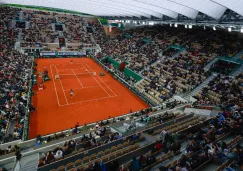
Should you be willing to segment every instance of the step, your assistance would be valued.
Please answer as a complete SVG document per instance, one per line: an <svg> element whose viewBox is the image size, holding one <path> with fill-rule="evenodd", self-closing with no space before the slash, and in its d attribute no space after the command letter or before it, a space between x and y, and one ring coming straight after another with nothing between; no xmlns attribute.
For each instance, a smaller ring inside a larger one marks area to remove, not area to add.
<svg viewBox="0 0 243 171"><path fill-rule="evenodd" d="M197 87L189 93L187 93L182 97L185 99L188 101L189 101L191 96L195 96L200 90L201 92L201 89L205 87L207 85L208 85L209 82L214 79L214 78L218 75L214 74L209 77Z"/></svg>
<svg viewBox="0 0 243 171"><path fill-rule="evenodd" d="M205 70L207 71L210 70L211 66L218 61L218 58L215 58L205 66L204 69Z"/></svg>

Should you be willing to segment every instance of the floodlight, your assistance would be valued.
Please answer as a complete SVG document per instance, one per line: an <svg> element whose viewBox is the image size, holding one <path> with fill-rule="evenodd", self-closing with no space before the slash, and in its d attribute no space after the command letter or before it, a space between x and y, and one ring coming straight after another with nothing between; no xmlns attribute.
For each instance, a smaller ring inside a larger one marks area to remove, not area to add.
<svg viewBox="0 0 243 171"><path fill-rule="evenodd" d="M187 25L185 25L185 28L187 28Z"/></svg>
<svg viewBox="0 0 243 171"><path fill-rule="evenodd" d="M232 30L232 28L230 26L228 29L228 32L231 32Z"/></svg>
<svg viewBox="0 0 243 171"><path fill-rule="evenodd" d="M243 26L241 29L241 33L243 33Z"/></svg>
<svg viewBox="0 0 243 171"><path fill-rule="evenodd" d="M178 27L178 25L176 24L174 24L174 27Z"/></svg>
<svg viewBox="0 0 243 171"><path fill-rule="evenodd" d="M192 27L192 25L189 25L189 29L193 28Z"/></svg>
<svg viewBox="0 0 243 171"><path fill-rule="evenodd" d="M214 32L216 29L216 27L213 27Z"/></svg>

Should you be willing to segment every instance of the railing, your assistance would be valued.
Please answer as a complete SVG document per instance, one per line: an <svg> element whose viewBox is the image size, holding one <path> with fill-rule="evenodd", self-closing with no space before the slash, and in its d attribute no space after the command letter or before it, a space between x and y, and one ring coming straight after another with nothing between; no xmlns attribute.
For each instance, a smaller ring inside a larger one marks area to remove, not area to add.
<svg viewBox="0 0 243 171"><path fill-rule="evenodd" d="M24 141L28 139L29 125L29 121L30 109L29 111L31 103L32 91L32 78L34 67L34 57L32 56L31 58L32 62L30 76L30 78L28 86L27 102L27 104L25 110L25 115L24 122L23 133L22 140Z"/></svg>

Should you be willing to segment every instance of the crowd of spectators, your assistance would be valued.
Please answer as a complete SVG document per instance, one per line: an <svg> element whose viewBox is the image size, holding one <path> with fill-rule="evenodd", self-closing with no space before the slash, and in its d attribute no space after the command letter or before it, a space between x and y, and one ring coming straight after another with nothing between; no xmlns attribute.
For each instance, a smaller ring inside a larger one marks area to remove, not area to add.
<svg viewBox="0 0 243 171"><path fill-rule="evenodd" d="M220 74L213 79L207 86L202 89L196 97L200 101L196 102L199 104L210 105L220 105L226 107L231 107L236 105L241 106L242 106L243 92L243 73L241 73L241 74L234 78L233 78L226 76Z"/></svg>
<svg viewBox="0 0 243 171"><path fill-rule="evenodd" d="M38 47L36 44L37 42L41 44L38 46L44 45L43 47L48 50L58 50L59 46L54 46L49 43L58 43L58 38L64 38L66 43L73 43L67 46L70 50L74 49L81 50L80 44L93 44L90 36L87 32L86 26L88 26L88 22L81 17L76 15L68 15L59 13L51 12L38 11L28 10L23 10L23 18L27 21L26 28L21 30L21 46L26 47ZM61 29L57 29L57 27L60 28Z"/></svg>
<svg viewBox="0 0 243 171"><path fill-rule="evenodd" d="M221 60L220 60L216 62L212 65L211 70L213 72L222 73L220 74L228 75L235 69L239 66L239 64L227 61Z"/></svg>
<svg viewBox="0 0 243 171"><path fill-rule="evenodd" d="M218 115L212 118L208 125L202 128L194 134L189 135L189 141L186 147L186 154L182 154L180 158L177 162L175 166L171 167L162 166L160 169L162 171L190 171L195 169L207 161L218 158L222 164L228 160L235 161L237 165L242 166L242 161L243 157L242 152L242 147L239 145L235 146L232 148L225 143L224 141L218 142L217 139L222 136L230 132L230 135L234 137L242 136L242 127L241 121L242 123L243 109L238 107L238 111L234 110L229 111L225 111L218 113ZM164 131L162 131L162 143L167 134L165 131ZM194 154L192 155L186 155L188 154Z"/></svg>
<svg viewBox="0 0 243 171"><path fill-rule="evenodd" d="M30 76L31 71L32 59L29 57L21 54L15 50L14 46L18 32L18 29L12 28L11 21L18 13L19 9L14 9L7 7L1 7L0 10L1 15L0 18L2 25L0 29L1 34L0 41L0 74L1 78L0 87L0 120L1 118L0 127L0 140L5 142L20 138L22 134L23 130L23 119L25 115L26 111L26 107L28 98L29 88L28 86L31 75ZM13 132L9 132L9 128L10 126L14 127Z"/></svg>

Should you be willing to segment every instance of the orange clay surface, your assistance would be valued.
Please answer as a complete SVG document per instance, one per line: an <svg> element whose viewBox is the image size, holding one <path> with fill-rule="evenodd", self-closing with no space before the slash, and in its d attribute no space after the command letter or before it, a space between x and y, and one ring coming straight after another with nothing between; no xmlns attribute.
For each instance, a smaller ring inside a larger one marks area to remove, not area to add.
<svg viewBox="0 0 243 171"><path fill-rule="evenodd" d="M89 58L61 58L59 59L37 59L36 62L38 64L37 71L43 73L45 66L48 71L48 74L51 80L44 83L44 91L38 91L38 87L37 85L33 87L34 94L32 101L37 110L31 114L29 132L29 138L34 138L38 135L45 135L60 131L74 127L77 122L81 125L90 123L106 119L110 116L113 117L129 113L130 109L134 112L148 107L149 106L106 72L96 62ZM70 93L70 89L73 89L75 96L71 98ZM55 79L55 75L60 74L60 79ZM106 76L100 76L100 72L104 72ZM37 83L39 84L41 80L38 76ZM91 73L96 72L96 77ZM69 62L72 60L72 64Z"/></svg>

